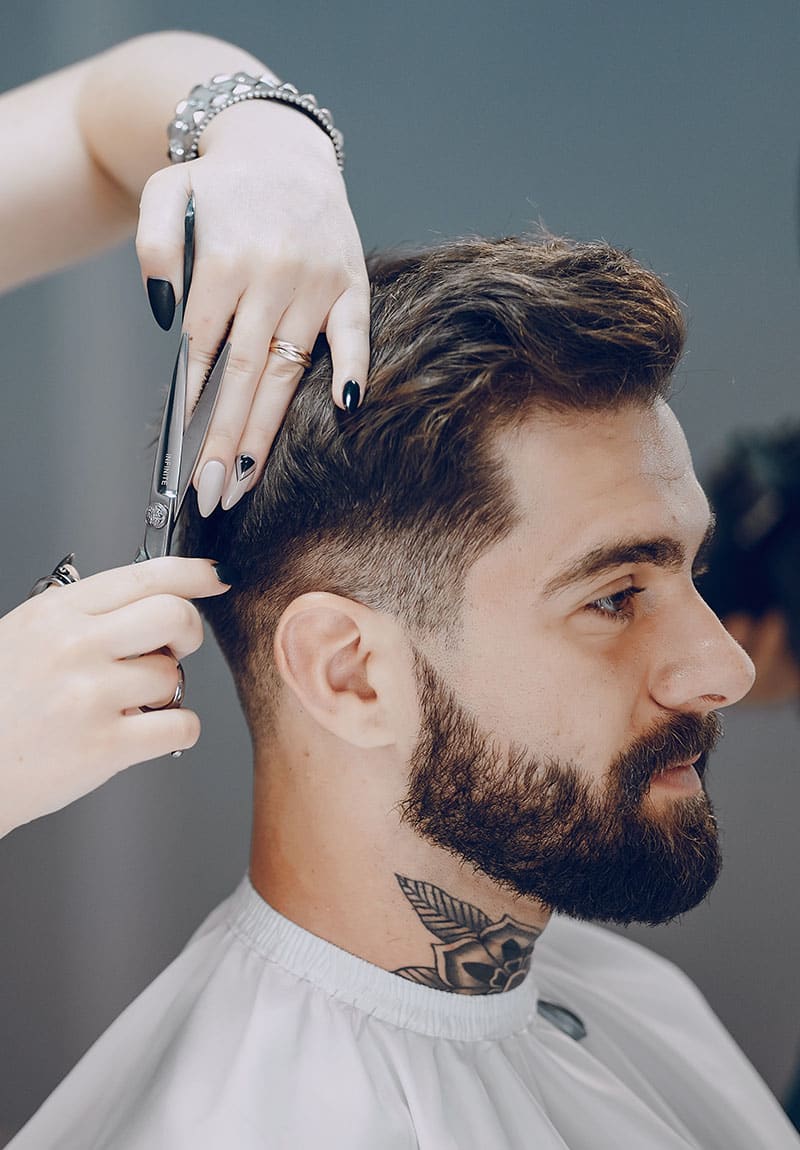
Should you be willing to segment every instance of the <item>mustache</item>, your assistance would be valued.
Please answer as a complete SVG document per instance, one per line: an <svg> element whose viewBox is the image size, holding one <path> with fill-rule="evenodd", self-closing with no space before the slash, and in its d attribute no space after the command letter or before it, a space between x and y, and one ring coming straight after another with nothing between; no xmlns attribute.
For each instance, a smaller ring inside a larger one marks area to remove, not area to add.
<svg viewBox="0 0 800 1150"><path fill-rule="evenodd" d="M678 715L641 736L618 757L611 769L612 777L616 778L628 798L636 800L643 796L653 778L662 771L700 756L694 766L702 781L706 770L709 755L713 752L723 734L722 720L715 711L706 715L690 714Z"/></svg>

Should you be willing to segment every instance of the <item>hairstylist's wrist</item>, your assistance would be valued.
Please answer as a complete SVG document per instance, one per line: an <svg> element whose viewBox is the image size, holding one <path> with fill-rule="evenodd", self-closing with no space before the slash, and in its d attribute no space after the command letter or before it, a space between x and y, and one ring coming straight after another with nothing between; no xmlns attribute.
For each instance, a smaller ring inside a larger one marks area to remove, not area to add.
<svg viewBox="0 0 800 1150"><path fill-rule="evenodd" d="M274 77L264 74L259 75L238 71L233 73L218 73L205 82L194 85L187 96L176 105L174 116L167 127L168 143L168 157L172 163L185 163L198 157L201 137L219 115L239 104L255 100L281 103L310 119L328 137L335 153L338 166L342 171L345 160L343 133L335 126L331 111L320 104L312 92L301 93L296 86L288 82L277 82Z"/></svg>
<svg viewBox="0 0 800 1150"><path fill-rule="evenodd" d="M312 120L289 105L267 100L250 100L226 109L209 124L199 140L199 156L224 156L228 154L239 159L252 157L254 149L263 149L264 153L277 167L286 155L297 157L299 153L315 164L320 163L338 172L336 153L330 140Z"/></svg>

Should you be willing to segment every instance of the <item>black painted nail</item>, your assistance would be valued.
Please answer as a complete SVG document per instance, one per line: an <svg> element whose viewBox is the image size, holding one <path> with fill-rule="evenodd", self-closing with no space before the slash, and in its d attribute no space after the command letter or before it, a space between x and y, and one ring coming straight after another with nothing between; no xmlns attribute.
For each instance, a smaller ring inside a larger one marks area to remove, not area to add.
<svg viewBox="0 0 800 1150"><path fill-rule="evenodd" d="M240 482L248 476L256 466L256 462L254 458L246 454L242 454L237 458L235 466L237 480Z"/></svg>
<svg viewBox="0 0 800 1150"><path fill-rule="evenodd" d="M360 386L355 380L349 380L344 385L342 398L345 410L349 413L353 412L358 408L360 399Z"/></svg>
<svg viewBox="0 0 800 1150"><path fill-rule="evenodd" d="M232 576L231 570L222 563L217 563L215 566L215 574L220 582L229 586L233 584L234 580Z"/></svg>
<svg viewBox="0 0 800 1150"><path fill-rule="evenodd" d="M172 285L168 280L153 278L147 279L147 293L151 309L156 321L163 330L167 331L171 328L174 317L176 304L174 291Z"/></svg>

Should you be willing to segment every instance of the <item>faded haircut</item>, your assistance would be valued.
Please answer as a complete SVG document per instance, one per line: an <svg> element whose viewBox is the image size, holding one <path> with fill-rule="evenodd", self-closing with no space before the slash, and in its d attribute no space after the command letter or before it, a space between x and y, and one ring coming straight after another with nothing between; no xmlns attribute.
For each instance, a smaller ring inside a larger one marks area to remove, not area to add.
<svg viewBox="0 0 800 1150"><path fill-rule="evenodd" d="M447 627L458 619L465 574L478 557L510 531L517 519L510 486L493 446L497 432L545 413L554 415L652 405L668 397L670 376L681 353L685 332L679 304L660 279L626 253L601 243L582 243L548 237L455 241L422 252L376 255L369 260L372 294L370 383L361 409L348 416L331 401L331 359L322 336L277 438L258 486L231 511L200 518L192 492L186 502L183 553L217 559L235 583L229 593L200 603L230 666L252 733L270 724L278 681L272 654L274 632L282 612L295 597L309 591L329 591L389 612L417 631Z"/></svg>

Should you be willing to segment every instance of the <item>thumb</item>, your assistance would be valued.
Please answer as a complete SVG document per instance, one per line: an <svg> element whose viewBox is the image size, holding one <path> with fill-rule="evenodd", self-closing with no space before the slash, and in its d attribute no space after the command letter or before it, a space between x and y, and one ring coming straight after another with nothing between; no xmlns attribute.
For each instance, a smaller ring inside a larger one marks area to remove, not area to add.
<svg viewBox="0 0 800 1150"><path fill-rule="evenodd" d="M169 330L173 322L176 306L181 302L183 291L184 216L191 189L189 175L180 164L178 167L161 169L152 175L145 185L141 196L139 220L136 238L136 249L150 305L156 320L164 330Z"/></svg>

